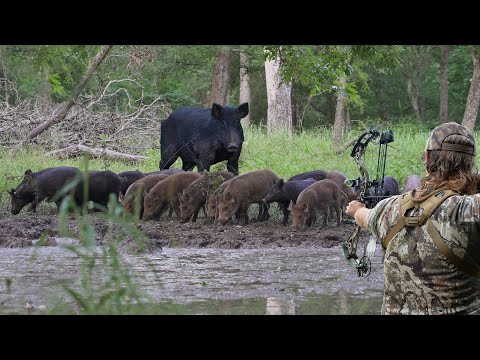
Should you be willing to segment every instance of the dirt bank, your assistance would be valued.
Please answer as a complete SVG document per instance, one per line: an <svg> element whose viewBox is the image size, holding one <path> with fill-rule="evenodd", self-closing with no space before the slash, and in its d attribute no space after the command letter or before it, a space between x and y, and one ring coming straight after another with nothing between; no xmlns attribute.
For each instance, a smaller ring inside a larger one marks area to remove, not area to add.
<svg viewBox="0 0 480 360"><path fill-rule="evenodd" d="M281 226L280 215L274 212L270 221L259 223L252 219L247 226L241 226L230 223L224 226L214 225L200 217L196 223L181 223L175 219L164 215L161 221L155 221L141 222L135 226L145 234L145 243L150 250L161 247L226 248L230 249L247 248L292 247L298 246L311 247L329 247L340 245L352 233L354 225L342 223L341 227L336 227L330 224L328 228L322 229L319 222L315 223L313 227L295 231L290 227ZM33 246L40 238L45 246L55 246L59 244L58 216L55 209L48 208L35 214L29 213L24 210L19 215L12 215L8 209L0 207L0 247L20 247ZM97 244L104 244L116 239L131 250L135 250L138 246L124 226L111 223L98 214L90 214L90 221L95 231L95 237ZM79 223L73 216L69 216L68 229L75 234L79 234Z"/></svg>

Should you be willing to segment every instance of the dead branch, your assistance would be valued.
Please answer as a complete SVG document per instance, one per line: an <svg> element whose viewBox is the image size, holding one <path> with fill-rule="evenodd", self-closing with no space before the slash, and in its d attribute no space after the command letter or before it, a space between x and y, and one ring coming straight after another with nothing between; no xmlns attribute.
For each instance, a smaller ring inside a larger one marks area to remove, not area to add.
<svg viewBox="0 0 480 360"><path fill-rule="evenodd" d="M29 137L31 140L37 136L53 125L64 120L71 107L73 106L76 100L90 79L97 68L102 62L112 47L112 45L104 45L99 51L91 63L84 76L80 82L71 95L69 100L64 103L59 105L48 119L35 128L30 132Z"/></svg>
<svg viewBox="0 0 480 360"><path fill-rule="evenodd" d="M55 111L56 105L41 98L19 101L12 105L5 102L0 102L0 146L19 149L32 144L40 145L46 150L53 150L67 147L72 144L80 144L95 148L106 142L109 149L123 153L138 154L147 149L158 147L160 138L159 133L160 121L166 118L171 111L171 107L160 96L148 103L144 103L143 97L139 99L133 99L132 103L121 110L116 106L117 101L130 100L124 92L109 94L102 88L95 94L83 94L76 101L65 120L51 126L49 130L39 135L31 142L28 135ZM130 81L123 79L116 82Z"/></svg>
<svg viewBox="0 0 480 360"><path fill-rule="evenodd" d="M349 140L343 145L336 150L336 153L339 154L343 153L343 152L351 146L357 141L358 137L356 137Z"/></svg>
<svg viewBox="0 0 480 360"><path fill-rule="evenodd" d="M105 158L113 160L117 160L131 162L140 162L144 161L148 159L148 157L128 154L122 153L107 149L101 148L93 148L85 146L86 145L77 144L75 145L71 145L66 148L48 152L44 155L52 156L67 157L74 157L86 154L92 155L94 157L98 157Z"/></svg>

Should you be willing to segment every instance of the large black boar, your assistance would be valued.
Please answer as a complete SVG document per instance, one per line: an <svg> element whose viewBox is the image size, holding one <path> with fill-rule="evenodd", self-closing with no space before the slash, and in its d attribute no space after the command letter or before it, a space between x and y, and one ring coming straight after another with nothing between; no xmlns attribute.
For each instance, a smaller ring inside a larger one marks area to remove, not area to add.
<svg viewBox="0 0 480 360"><path fill-rule="evenodd" d="M205 170L209 171L212 164L227 160L227 170L238 176L238 161L241 153L244 136L240 120L248 114L249 110L248 103L243 103L237 108L229 106L224 107L214 103L211 109L202 109L190 107L180 107L161 123L161 153L160 170L167 169L175 162L179 156L182 160L182 169L186 171L191 170L196 166L199 172Z"/></svg>
<svg viewBox="0 0 480 360"><path fill-rule="evenodd" d="M76 177L81 175L80 170L74 167L63 166L63 167L48 168L35 173L33 173L29 168L25 173L22 182L18 185L16 189L12 189L9 193L12 199L12 207L11 212L15 215L19 213L25 205L31 203L31 206L29 210L35 212L37 204L46 199L50 202L56 193L65 185ZM58 209L62 200L61 198L55 201Z"/></svg>

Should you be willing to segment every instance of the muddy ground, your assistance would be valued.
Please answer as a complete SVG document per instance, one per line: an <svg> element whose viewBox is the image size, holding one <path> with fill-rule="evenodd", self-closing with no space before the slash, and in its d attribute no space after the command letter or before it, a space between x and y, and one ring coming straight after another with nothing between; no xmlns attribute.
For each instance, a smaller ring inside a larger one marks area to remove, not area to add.
<svg viewBox="0 0 480 360"><path fill-rule="evenodd" d="M196 223L181 223L174 217L169 217L165 213L160 221L139 222L135 224L131 221L125 221L131 226L130 231L124 226L105 219L104 215L97 213L89 214L90 220L95 230L95 240L98 245L118 241L121 248L129 252L151 251L164 247L219 248L231 249L248 248L295 247L331 247L341 245L354 229L353 225L342 222L341 227L336 227L336 222L330 223L327 228L322 228L319 220L310 228L304 227L298 231L293 230L291 226L285 227L281 225L281 214L276 210L276 205L272 205L270 212L272 217L266 222L258 222L254 219L256 207L249 215L249 225L241 226L231 222L225 226L215 225L203 218L201 213ZM37 213L30 213L23 209L19 215L11 215L10 208L0 207L0 247L22 247L38 245L51 246L56 246L63 242L59 230L59 217L53 204L41 204L37 209ZM73 215L68 215L68 230L78 236L80 222ZM142 242L137 241L131 236L133 227L140 229L145 236Z"/></svg>

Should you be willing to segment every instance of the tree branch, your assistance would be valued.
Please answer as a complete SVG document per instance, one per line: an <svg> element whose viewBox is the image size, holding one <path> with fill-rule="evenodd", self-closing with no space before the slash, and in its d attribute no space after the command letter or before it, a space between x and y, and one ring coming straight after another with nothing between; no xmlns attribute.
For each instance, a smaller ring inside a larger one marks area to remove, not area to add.
<svg viewBox="0 0 480 360"><path fill-rule="evenodd" d="M64 120L70 108L74 105L77 98L84 88L98 67L102 62L105 58L113 45L104 45L99 51L96 56L91 63L84 76L78 85L72 93L69 100L64 103L59 105L54 111L51 117L38 126L30 132L29 137L31 140L43 132L52 125Z"/></svg>

